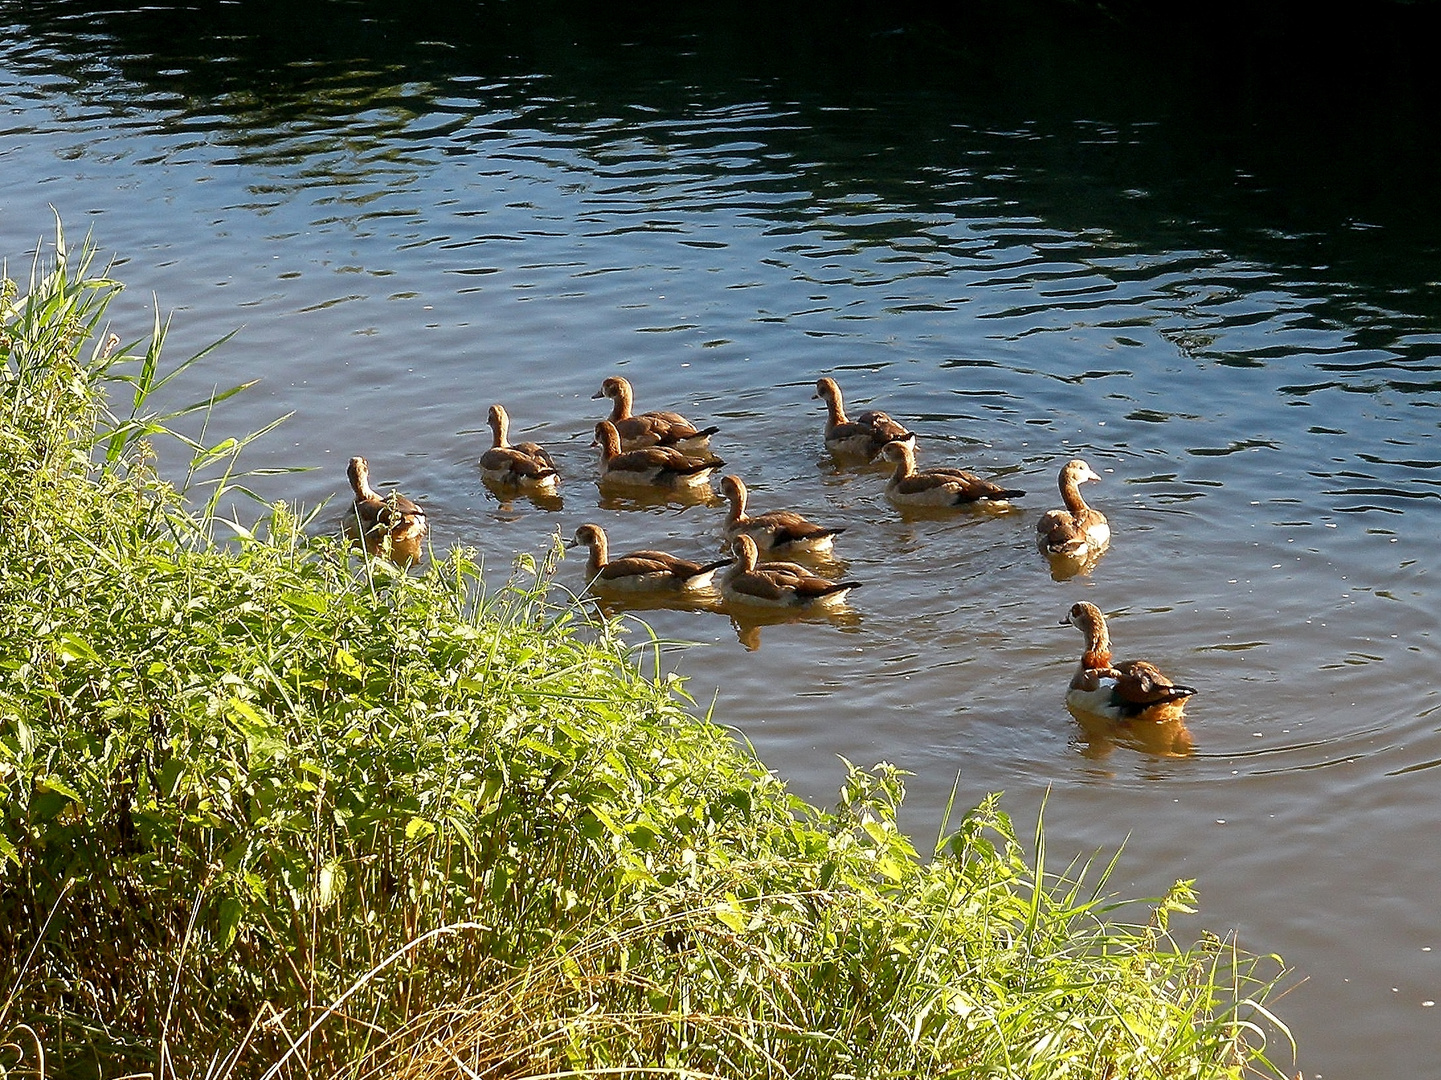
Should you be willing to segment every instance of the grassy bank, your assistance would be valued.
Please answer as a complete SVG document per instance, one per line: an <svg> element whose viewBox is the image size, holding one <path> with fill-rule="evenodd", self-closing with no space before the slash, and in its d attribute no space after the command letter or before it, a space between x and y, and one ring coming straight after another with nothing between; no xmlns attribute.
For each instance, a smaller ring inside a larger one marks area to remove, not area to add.
<svg viewBox="0 0 1441 1080"><path fill-rule="evenodd" d="M993 798L955 819L937 853L924 861L894 823L901 779L888 767L851 771L833 812L808 807L693 707L674 678L644 667L621 634L546 594L548 554L502 583L484 581L466 552L448 553L409 575L307 534L288 509L274 506L254 527L226 526L204 508L222 504L235 444L196 446L188 499L152 472L148 443L167 423L147 413L160 380L160 337L130 346L107 338L104 309L119 288L63 250L0 299L4 423L0 445L0 984L7 1073L202 1077L879 1076L1191 1077L1280 1075L1266 1060L1265 1031L1291 1049L1263 1007L1276 961L1250 958L1218 938L1181 948L1167 935L1167 917L1193 900L1184 882L1159 902L1117 905L1103 897L1107 866L1043 873L1040 837L1028 851Z"/></svg>

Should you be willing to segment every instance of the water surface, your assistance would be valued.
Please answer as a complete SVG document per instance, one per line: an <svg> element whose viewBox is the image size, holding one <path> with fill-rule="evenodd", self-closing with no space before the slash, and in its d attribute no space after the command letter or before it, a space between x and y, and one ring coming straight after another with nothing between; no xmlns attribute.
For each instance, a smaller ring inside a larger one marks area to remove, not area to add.
<svg viewBox="0 0 1441 1080"><path fill-rule="evenodd" d="M177 392L184 399L257 376L263 381L210 420L212 437L295 416L248 455L251 467L310 465L314 471L256 481L261 495L315 505L342 492L351 453L430 510L436 544L477 547L497 575L589 520L605 525L615 550L654 545L699 558L718 546L721 508L603 501L589 444L604 375L630 377L642 408L675 408L723 429L714 446L751 489L753 509L786 507L846 528L834 570L863 581L848 618L741 627L715 612L645 611L660 637L696 643L671 657L696 697L807 798L830 801L847 760L894 762L912 773L904 821L926 847L955 784L967 805L994 789L1022 822L1045 809L1053 858L1127 846L1116 888L1155 896L1177 877L1197 878L1203 909L1180 933L1236 928L1246 948L1282 954L1306 980L1279 1005L1300 1038L1305 1075L1425 1076L1441 1049L1436 862L1436 555L1441 318L1432 136L1404 77L1346 97L1366 71L1336 75L1346 111L1297 119L1268 75L1244 86L1185 52L1166 58L1084 23L945 25L855 16L827 28L737 5L600 20L570 8L458 10L353 4L129 11L0 3L0 238L14 274L58 211L73 238L91 228L130 288L112 310L122 337L146 333L152 293L175 318L168 350L177 359L238 328L236 336ZM815 378L836 377L853 406L885 408L919 432L923 462L960 464L1029 491L1014 515L906 518L883 499L884 471L836 464L823 450ZM1118 655L1143 655L1202 690L1189 710L1190 754L1122 745L1078 727L1061 700L1082 642L1060 618L1080 598L1109 612ZM1058 582L1031 545L1035 518L1058 502L1056 471L1082 455L1105 477L1087 493L1110 518L1116 540L1093 573ZM547 443L565 475L560 506L496 499L477 472L490 402L504 401L519 436ZM560 583L580 591L582 559L568 559Z"/></svg>

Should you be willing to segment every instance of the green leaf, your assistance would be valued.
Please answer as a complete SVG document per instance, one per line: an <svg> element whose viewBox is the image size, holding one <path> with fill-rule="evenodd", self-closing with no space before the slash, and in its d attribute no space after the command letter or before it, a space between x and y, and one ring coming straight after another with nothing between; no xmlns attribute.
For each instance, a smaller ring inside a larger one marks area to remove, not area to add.
<svg viewBox="0 0 1441 1080"><path fill-rule="evenodd" d="M229 950L236 938L244 912L244 907L238 899L228 896L220 902L218 914L217 940L222 952Z"/></svg>

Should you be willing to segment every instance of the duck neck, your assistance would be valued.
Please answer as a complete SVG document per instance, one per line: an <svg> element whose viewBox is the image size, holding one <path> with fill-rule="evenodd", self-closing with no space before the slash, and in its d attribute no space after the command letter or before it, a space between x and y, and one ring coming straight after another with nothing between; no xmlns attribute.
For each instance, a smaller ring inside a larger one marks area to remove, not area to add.
<svg viewBox="0 0 1441 1080"><path fill-rule="evenodd" d="M1068 475L1061 480L1060 491L1064 505L1073 516L1079 518L1089 509L1081 494L1079 483L1074 477Z"/></svg>
<svg viewBox="0 0 1441 1080"><path fill-rule="evenodd" d="M909 447L905 447L897 463L897 466L892 481L898 483L913 475L915 471L915 463L914 456Z"/></svg>
<svg viewBox="0 0 1441 1080"><path fill-rule="evenodd" d="M379 501L381 496L370 486L367 471L359 469L352 469L349 478L357 501L362 502Z"/></svg>
<svg viewBox="0 0 1441 1080"><path fill-rule="evenodd" d="M845 411L842 397L838 387L832 387L825 397L830 425L836 426L848 423L848 419Z"/></svg>
<svg viewBox="0 0 1441 1080"><path fill-rule="evenodd" d="M1092 621L1085 627L1086 647L1081 658L1081 666L1085 669L1109 668L1111 664L1111 648L1105 623Z"/></svg>
<svg viewBox="0 0 1441 1080"><path fill-rule="evenodd" d="M613 407L610 420L613 424L631 417L632 395L629 386L623 382L616 386L616 392L613 397Z"/></svg>
<svg viewBox="0 0 1441 1080"><path fill-rule="evenodd" d="M493 449L505 449L509 447L507 439L508 433L508 422L504 414L492 415L491 424L493 435Z"/></svg>
<svg viewBox="0 0 1441 1080"><path fill-rule="evenodd" d="M608 564L608 541L604 535L597 533L590 537L588 545L589 553L587 565L587 576L592 578L599 574Z"/></svg>
<svg viewBox="0 0 1441 1080"><path fill-rule="evenodd" d="M611 424L607 423L597 431L597 441L599 445L602 464L607 464L620 453L620 444L619 435Z"/></svg>
<svg viewBox="0 0 1441 1080"><path fill-rule="evenodd" d="M727 492L730 504L730 509L726 521L726 527L731 528L741 524L746 520L746 510L747 496L744 489L736 488Z"/></svg>

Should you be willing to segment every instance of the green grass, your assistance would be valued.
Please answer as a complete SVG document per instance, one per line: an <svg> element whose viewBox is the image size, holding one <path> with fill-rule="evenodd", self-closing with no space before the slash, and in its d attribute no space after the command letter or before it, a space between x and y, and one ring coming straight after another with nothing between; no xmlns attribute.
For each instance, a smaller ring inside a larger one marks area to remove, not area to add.
<svg viewBox="0 0 1441 1080"><path fill-rule="evenodd" d="M1168 936L1168 917L1194 901L1184 881L1157 902L1120 905L1104 896L1110 865L1044 872L1041 836L1023 844L994 797L949 823L927 859L895 827L902 777L888 766L851 770L833 812L804 805L727 733L698 716L677 678L639 663L648 648L547 591L554 551L519 560L507 582L486 582L469 552L440 553L421 574L357 556L338 540L312 538L290 508L271 506L255 524L223 523L214 511L245 485L233 459L247 440L188 444L187 498L153 472L150 447L174 418L149 412L162 383L159 320L149 341L123 347L106 336L103 312L118 289L57 235L56 251L0 299L0 517L0 1026L6 1075L206 1077L882 1077L1275 1077L1266 1039L1290 1053L1289 1034L1267 1009L1281 966L1213 937L1183 948Z"/></svg>

